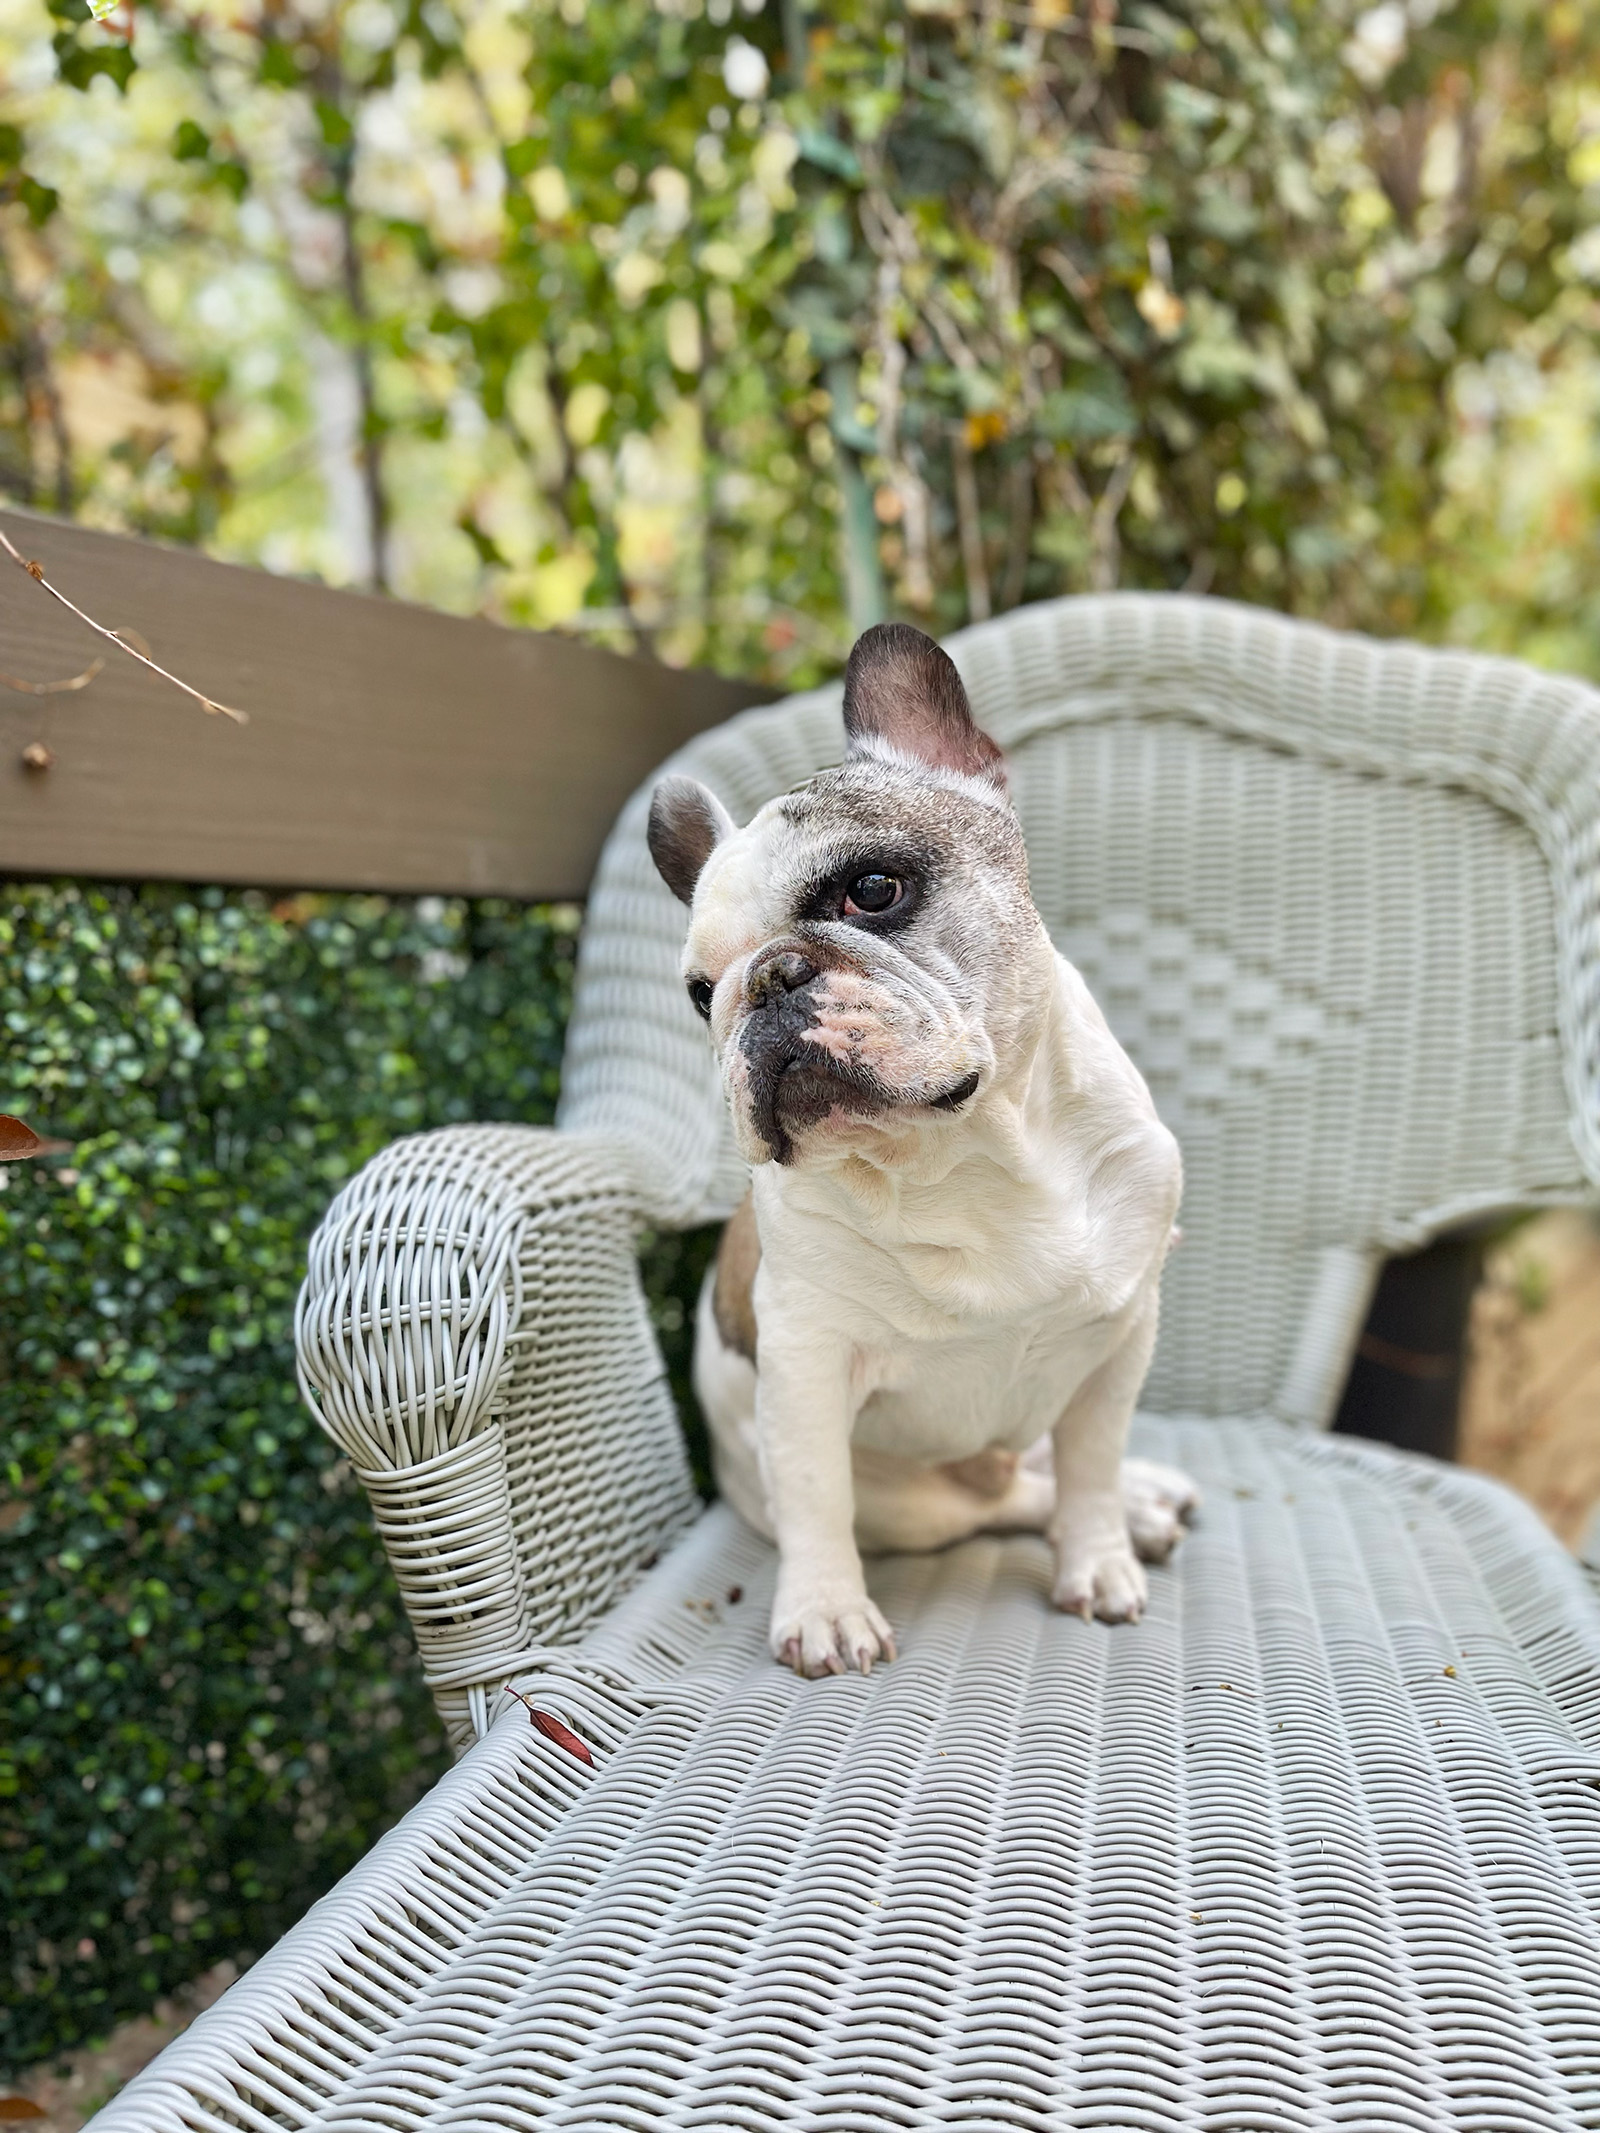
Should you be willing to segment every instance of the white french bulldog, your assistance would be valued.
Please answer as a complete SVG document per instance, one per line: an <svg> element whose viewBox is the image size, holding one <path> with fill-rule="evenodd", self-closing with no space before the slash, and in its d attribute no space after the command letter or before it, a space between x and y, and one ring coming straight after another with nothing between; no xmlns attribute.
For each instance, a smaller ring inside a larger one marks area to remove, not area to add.
<svg viewBox="0 0 1600 2133"><path fill-rule="evenodd" d="M692 1002L709 1023L752 1192L728 1226L698 1314L695 1372L723 1496L781 1551L770 1639L775 1655L809 1677L894 1657L892 1629L867 1594L859 1550L932 1549L984 1530L1043 1529L1053 1542L1055 1605L1107 1621L1136 1621L1147 1597L1141 1560L1165 1557L1198 1497L1186 1475L1121 1457L1157 1330L1158 1286L1182 1187L1179 1149L1076 970L1055 951L1030 896L1025 848L996 745L976 727L956 668L930 639L904 624L871 629L852 651L844 691L846 762L767 804L742 831L708 789L682 776L662 781L649 814L649 847L664 880L692 911L682 967Z"/></svg>

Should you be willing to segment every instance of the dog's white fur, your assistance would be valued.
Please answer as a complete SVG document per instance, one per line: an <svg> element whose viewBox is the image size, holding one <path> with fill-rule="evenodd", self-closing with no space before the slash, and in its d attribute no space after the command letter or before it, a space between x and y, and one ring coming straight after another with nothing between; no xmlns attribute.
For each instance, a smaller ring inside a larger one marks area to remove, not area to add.
<svg viewBox="0 0 1600 2133"><path fill-rule="evenodd" d="M1137 1619L1147 1594L1140 1558L1166 1554L1196 1494L1182 1474L1122 1461L1127 1430L1155 1339L1160 1279L1182 1184L1177 1146L1077 971L1054 950L1028 895L1020 832L998 779L920 756L914 732L908 749L872 737L815 803L791 795L767 805L742 832L702 793L711 848L695 879L684 974L714 984L710 1019L741 1148L751 1159L760 1256L752 1293L759 1340L754 1364L723 1340L707 1284L697 1325L696 1378L724 1494L781 1552L771 1631L773 1653L810 1675L893 1656L892 1630L866 1593L859 1549L929 1549L993 1528L1046 1529L1053 1545L1055 1605L1112 1621ZM792 1122L779 1158L753 1098L746 1021L767 1011L759 989L775 955L796 941L825 963L803 997L815 1012L802 1040L894 1093L865 1113L849 1100ZM796 930L796 883L854 838L906 823L938 849L936 887L903 933L867 935L825 915ZM977 1091L955 1111L929 1107L975 1073Z"/></svg>

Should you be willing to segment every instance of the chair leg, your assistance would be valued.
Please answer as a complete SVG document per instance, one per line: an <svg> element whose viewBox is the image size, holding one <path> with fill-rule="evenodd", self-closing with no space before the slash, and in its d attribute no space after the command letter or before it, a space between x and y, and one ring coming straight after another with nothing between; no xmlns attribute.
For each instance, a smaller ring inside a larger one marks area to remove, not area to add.
<svg viewBox="0 0 1600 2133"><path fill-rule="evenodd" d="M1334 1423L1334 1431L1449 1460L1455 1458L1468 1326L1473 1296L1482 1272L1487 1239L1480 1230L1439 1238L1419 1252L1388 1260L1380 1277Z"/></svg>

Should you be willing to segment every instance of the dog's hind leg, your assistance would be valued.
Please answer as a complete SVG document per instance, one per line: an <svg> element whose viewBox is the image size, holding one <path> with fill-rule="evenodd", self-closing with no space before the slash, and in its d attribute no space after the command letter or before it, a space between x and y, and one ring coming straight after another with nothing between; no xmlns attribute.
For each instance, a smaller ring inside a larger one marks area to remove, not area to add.
<svg viewBox="0 0 1600 2133"><path fill-rule="evenodd" d="M927 1467L857 1448L851 1454L857 1543L869 1552L926 1551L990 1530L1042 1530L1054 1499L1049 1471L1024 1470L1017 1455L995 1448L947 1467ZM724 1311L718 1312L717 1269L707 1275L699 1300L693 1370L696 1394L709 1429L718 1492L755 1530L772 1539L773 1525L759 1462L755 1429L756 1368Z"/></svg>
<svg viewBox="0 0 1600 2133"><path fill-rule="evenodd" d="M985 1531L1042 1531L1049 1517L1055 1493L1049 1476L1024 1467L1017 1455L996 1448L948 1465L926 1467L856 1446L852 1459L857 1545L869 1552L919 1552L940 1548Z"/></svg>

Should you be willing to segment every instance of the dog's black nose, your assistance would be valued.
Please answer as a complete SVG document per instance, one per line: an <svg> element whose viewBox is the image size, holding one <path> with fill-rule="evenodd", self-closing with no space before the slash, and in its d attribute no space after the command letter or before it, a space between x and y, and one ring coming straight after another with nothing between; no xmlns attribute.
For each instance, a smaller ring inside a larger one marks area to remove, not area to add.
<svg viewBox="0 0 1600 2133"><path fill-rule="evenodd" d="M791 947L768 951L753 961L746 975L744 986L745 997L752 1007L776 1002L814 980L818 974L816 966L800 951Z"/></svg>

